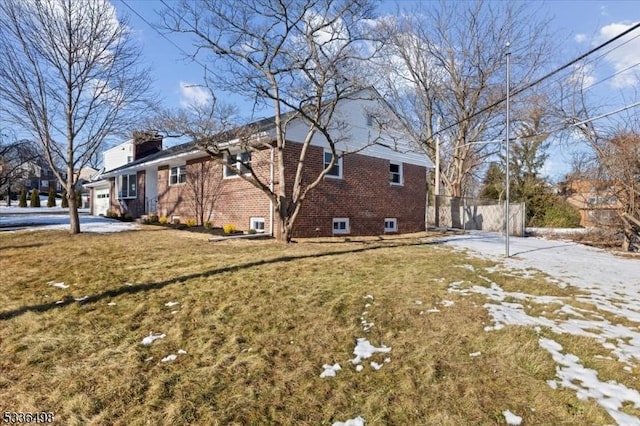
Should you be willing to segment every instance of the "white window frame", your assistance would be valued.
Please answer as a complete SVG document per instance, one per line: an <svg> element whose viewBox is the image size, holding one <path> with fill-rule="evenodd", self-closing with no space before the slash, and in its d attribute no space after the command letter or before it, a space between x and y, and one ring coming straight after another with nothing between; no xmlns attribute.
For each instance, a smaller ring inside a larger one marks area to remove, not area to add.
<svg viewBox="0 0 640 426"><path fill-rule="evenodd" d="M399 162L390 161L389 170L389 180L391 185L399 186L403 186L404 182L403 169L403 163ZM395 166L393 165L398 166L398 171L397 175L399 179L399 182L394 182L393 180L394 172L391 171L391 166Z"/></svg>
<svg viewBox="0 0 640 426"><path fill-rule="evenodd" d="M396 233L398 228L397 227L397 218L385 218L384 221L384 232L387 233ZM391 226L387 226L390 225L391 223Z"/></svg>
<svg viewBox="0 0 640 426"><path fill-rule="evenodd" d="M239 177L238 173L229 168L226 164L231 164L235 167L244 175L250 174L249 168L243 164L243 156L248 156L248 160L245 160L245 164L250 164L252 159L251 156L251 151L242 151L235 154L224 154L225 163L226 163L223 167L223 179L235 178ZM232 164L230 160L235 160Z"/></svg>
<svg viewBox="0 0 640 426"><path fill-rule="evenodd" d="M119 192L119 199L133 199L137 198L137 174L124 174L119 176L120 185ZM130 191L131 189L130 183L132 177L135 184L134 191ZM125 176L127 181L126 185L124 184Z"/></svg>
<svg viewBox="0 0 640 426"><path fill-rule="evenodd" d="M254 230L258 233L264 233L265 231L265 219L262 217L251 217L250 220L250 225L249 230ZM258 224L261 223L262 225L261 229L257 228L256 225Z"/></svg>
<svg viewBox="0 0 640 426"><path fill-rule="evenodd" d="M332 168L337 168L339 174L330 174L331 170L325 174L325 177L336 179L343 179L343 160L342 156L336 155L336 159ZM323 155L323 169L327 168L331 160L332 152L328 150L324 150Z"/></svg>
<svg viewBox="0 0 640 426"><path fill-rule="evenodd" d="M345 234L349 234L350 232L350 225L349 218L333 218L332 221L332 233L335 235ZM340 229L340 226L337 230L336 228L336 224L341 224L339 223L343 223L345 224L344 229Z"/></svg>
<svg viewBox="0 0 640 426"><path fill-rule="evenodd" d="M180 185L186 183L186 165L182 164L184 165L179 165L170 167L169 176L169 185L171 186ZM175 178L175 182L172 182L172 178Z"/></svg>

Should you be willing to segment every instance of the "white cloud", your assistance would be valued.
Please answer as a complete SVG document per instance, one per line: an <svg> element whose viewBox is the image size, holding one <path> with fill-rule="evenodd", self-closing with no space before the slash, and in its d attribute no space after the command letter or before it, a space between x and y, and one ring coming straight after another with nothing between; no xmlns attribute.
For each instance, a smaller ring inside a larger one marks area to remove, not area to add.
<svg viewBox="0 0 640 426"><path fill-rule="evenodd" d="M575 35L574 40L579 43L583 43L587 40L587 36L585 34L581 33Z"/></svg>
<svg viewBox="0 0 640 426"><path fill-rule="evenodd" d="M588 88L593 85L597 82L595 75L595 70L593 64L576 64L572 66L573 71L569 78L569 82L580 84L584 89Z"/></svg>
<svg viewBox="0 0 640 426"><path fill-rule="evenodd" d="M181 94L180 105L186 107L197 105L203 105L211 101L212 99L211 93L203 87L192 83L180 81L180 96Z"/></svg>
<svg viewBox="0 0 640 426"><path fill-rule="evenodd" d="M618 89L628 87L638 83L638 77L637 73L638 69L635 65L640 62L640 38L634 38L638 35L632 32L614 43L614 47L604 58L614 69L615 72L622 72L611 80L612 87ZM598 36L595 42L599 44L616 36L631 27L635 23L611 23L601 28ZM624 70L633 66L635 67L625 71Z"/></svg>

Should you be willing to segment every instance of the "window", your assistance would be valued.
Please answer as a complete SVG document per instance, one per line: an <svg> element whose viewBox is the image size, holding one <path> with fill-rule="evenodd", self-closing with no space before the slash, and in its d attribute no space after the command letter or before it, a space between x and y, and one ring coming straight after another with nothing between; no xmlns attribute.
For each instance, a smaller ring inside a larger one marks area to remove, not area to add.
<svg viewBox="0 0 640 426"><path fill-rule="evenodd" d="M342 178L342 157L337 157L331 169L327 172L326 176L336 178ZM333 154L329 151L324 151L324 168L326 169L330 165Z"/></svg>
<svg viewBox="0 0 640 426"><path fill-rule="evenodd" d="M182 165L180 166L175 166L170 168L169 183L170 185L174 185L181 184L186 182L186 165Z"/></svg>
<svg viewBox="0 0 640 426"><path fill-rule="evenodd" d="M137 180L135 174L131 174L129 175L124 175L120 176L120 187L119 198L135 198L137 194Z"/></svg>
<svg viewBox="0 0 640 426"><path fill-rule="evenodd" d="M350 233L349 219L347 218L334 218L333 221L333 234L346 234Z"/></svg>
<svg viewBox="0 0 640 426"><path fill-rule="evenodd" d="M265 229L265 222L264 218L258 217L254 217L250 218L250 230L254 230L258 233L263 233Z"/></svg>
<svg viewBox="0 0 640 426"><path fill-rule="evenodd" d="M390 163L390 183L393 185L402 185L403 183L403 179L402 170L403 172L402 164L394 163Z"/></svg>
<svg viewBox="0 0 640 426"><path fill-rule="evenodd" d="M366 114L366 121L367 127L373 127L374 121L374 116L371 114Z"/></svg>
<svg viewBox="0 0 640 426"><path fill-rule="evenodd" d="M129 163L133 161L133 157L131 156L127 156L126 164L127 163Z"/></svg>
<svg viewBox="0 0 640 426"><path fill-rule="evenodd" d="M387 233L397 232L397 218L385 218L384 221L384 232Z"/></svg>
<svg viewBox="0 0 640 426"><path fill-rule="evenodd" d="M245 152L241 152L234 155L225 155L227 164L234 167L238 170L243 174L248 174L251 160L251 153L246 151ZM234 170L229 167L225 166L223 169L224 177L226 178L233 177L239 175Z"/></svg>

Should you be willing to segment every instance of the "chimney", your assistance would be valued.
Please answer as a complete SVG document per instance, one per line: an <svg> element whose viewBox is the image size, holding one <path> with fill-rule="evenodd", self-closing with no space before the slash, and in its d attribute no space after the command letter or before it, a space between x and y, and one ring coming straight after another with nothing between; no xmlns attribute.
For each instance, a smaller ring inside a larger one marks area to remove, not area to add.
<svg viewBox="0 0 640 426"><path fill-rule="evenodd" d="M134 148L133 157L134 161L147 156L153 154L162 150L162 145L163 137L154 131L133 131Z"/></svg>

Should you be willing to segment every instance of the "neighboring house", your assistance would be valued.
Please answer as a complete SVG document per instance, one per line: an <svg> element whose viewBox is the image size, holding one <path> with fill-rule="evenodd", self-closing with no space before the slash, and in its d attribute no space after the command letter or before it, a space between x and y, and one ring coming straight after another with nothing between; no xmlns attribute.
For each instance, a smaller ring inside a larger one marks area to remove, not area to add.
<svg viewBox="0 0 640 426"><path fill-rule="evenodd" d="M344 137L337 147L344 154L316 188L307 197L296 220L293 235L297 237L341 235L376 235L387 233L423 231L425 227L427 169L433 167L431 161L407 136L396 131L384 131L372 118L371 111L391 117L395 112L371 89L372 97L340 101L336 114L347 127L339 130ZM109 180L110 210L135 217L153 213L166 217L173 222L201 217L216 227L232 223L239 229L270 233L278 232L272 203L267 195L234 173L232 169L214 160L193 143L187 143L161 151L154 152L102 174L102 178ZM232 140L228 142L224 161L241 169L240 162L249 162L257 175L277 190L274 121L270 118L248 125L254 135L260 135L261 144L248 148ZM288 127L285 152L287 189L291 188L305 132L304 123L295 119ZM326 140L317 134L307 151L303 180L313 180L331 160Z"/></svg>
<svg viewBox="0 0 640 426"><path fill-rule="evenodd" d="M581 217L580 225L586 227L595 227L612 225L617 221L619 212L622 208L622 205L617 198L615 189L610 183L598 180L578 179L572 179L561 183L559 186L559 191L566 199L568 203L579 209Z"/></svg>
<svg viewBox="0 0 640 426"><path fill-rule="evenodd" d="M63 188L58 181L53 171L46 160L42 159L26 163L22 166L26 172L26 178L24 181L24 187L28 193L35 188L41 193L47 193L52 186L56 192L61 192ZM59 172L64 176L67 175L62 171Z"/></svg>

